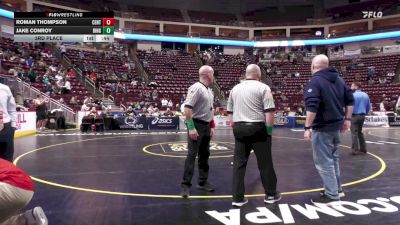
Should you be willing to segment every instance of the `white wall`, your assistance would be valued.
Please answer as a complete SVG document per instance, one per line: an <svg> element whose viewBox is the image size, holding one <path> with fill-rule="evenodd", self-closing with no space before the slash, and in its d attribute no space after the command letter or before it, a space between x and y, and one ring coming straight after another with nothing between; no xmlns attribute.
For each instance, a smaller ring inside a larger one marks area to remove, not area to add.
<svg viewBox="0 0 400 225"><path fill-rule="evenodd" d="M161 42L154 42L142 41L138 41L137 45L137 49L140 50L150 50L150 48L152 48L156 51L161 51Z"/></svg>
<svg viewBox="0 0 400 225"><path fill-rule="evenodd" d="M224 46L224 54L227 55L236 55L240 53L240 54L244 54L244 47L236 47L228 46Z"/></svg>

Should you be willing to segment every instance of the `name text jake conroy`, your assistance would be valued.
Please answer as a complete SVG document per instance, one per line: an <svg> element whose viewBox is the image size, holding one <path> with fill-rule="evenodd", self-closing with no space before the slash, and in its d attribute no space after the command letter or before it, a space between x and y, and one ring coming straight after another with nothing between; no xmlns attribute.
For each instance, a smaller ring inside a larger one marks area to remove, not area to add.
<svg viewBox="0 0 400 225"><path fill-rule="evenodd" d="M54 28L16 28L15 30L15 34L40 34L44 33L45 34L51 34L53 29Z"/></svg>

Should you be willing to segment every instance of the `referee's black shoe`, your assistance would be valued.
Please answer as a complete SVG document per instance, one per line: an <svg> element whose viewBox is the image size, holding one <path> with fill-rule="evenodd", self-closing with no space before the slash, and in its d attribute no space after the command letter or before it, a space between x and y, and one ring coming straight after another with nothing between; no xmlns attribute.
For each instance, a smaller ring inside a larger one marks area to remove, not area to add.
<svg viewBox="0 0 400 225"><path fill-rule="evenodd" d="M198 184L196 185L197 189L208 192L213 192L215 190L214 187L209 183L207 182L202 185Z"/></svg>
<svg viewBox="0 0 400 225"><path fill-rule="evenodd" d="M267 195L264 200L264 203L268 204L272 204L277 202L281 200L281 194L277 192L275 195Z"/></svg>
<svg viewBox="0 0 400 225"><path fill-rule="evenodd" d="M187 186L182 186L181 193L180 191L180 196L183 198L188 198L190 195L190 188Z"/></svg>

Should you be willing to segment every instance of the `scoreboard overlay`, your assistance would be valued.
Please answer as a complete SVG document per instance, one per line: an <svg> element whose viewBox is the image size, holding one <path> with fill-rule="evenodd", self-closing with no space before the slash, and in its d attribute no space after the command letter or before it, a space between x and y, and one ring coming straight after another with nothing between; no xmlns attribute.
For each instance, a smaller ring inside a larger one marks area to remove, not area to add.
<svg viewBox="0 0 400 225"><path fill-rule="evenodd" d="M17 42L114 42L114 12L14 12L14 41Z"/></svg>

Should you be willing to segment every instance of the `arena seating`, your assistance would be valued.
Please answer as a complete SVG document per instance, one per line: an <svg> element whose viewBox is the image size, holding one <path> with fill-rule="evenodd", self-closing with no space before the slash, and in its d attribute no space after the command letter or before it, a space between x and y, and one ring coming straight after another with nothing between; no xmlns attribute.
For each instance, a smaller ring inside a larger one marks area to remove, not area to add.
<svg viewBox="0 0 400 225"><path fill-rule="evenodd" d="M373 106L373 110L378 111L380 102L383 94L388 95L386 100L388 103L386 110L393 110L393 106L394 96L399 94L400 84L392 84L392 77L387 76L387 72L394 72L400 60L400 55L387 55L389 56L369 57L362 58L358 61L346 60L332 60L331 65L336 67L343 75L344 80L350 85L355 80L359 81L364 85L363 90L367 92L370 95ZM301 85L306 85L311 76L309 63L302 63L296 64L288 63L284 63L277 67L275 71L280 71L280 75L275 73L270 76L273 81L279 87L275 89L285 96L287 100L283 101L279 98L281 94L276 94L275 97L277 100L278 109L283 109L283 107L298 107L302 105L303 95ZM374 67L373 84L368 84L368 67ZM386 77L387 83L380 85L378 75L382 70L383 76ZM300 77L293 77L296 72L300 73ZM343 67L347 67L345 73Z"/></svg>
<svg viewBox="0 0 400 225"><path fill-rule="evenodd" d="M193 83L198 80L198 68L194 60L191 55L184 53L174 52L152 52L154 53L139 52L139 59L143 62L147 61L148 65L147 70L153 81L157 82L158 98L158 104L160 99L164 97L172 100L173 104L179 103L182 95L187 93L188 87Z"/></svg>
<svg viewBox="0 0 400 225"><path fill-rule="evenodd" d="M235 85L240 81L240 77L244 74L244 72L246 65L255 62L254 58L247 55L238 56L224 55L225 63L221 64L220 60L210 64L214 69L216 71L215 76L217 82L220 86L222 90L226 93Z"/></svg>
<svg viewBox="0 0 400 225"><path fill-rule="evenodd" d="M25 43L14 43L12 39L6 38L1 38L0 45L0 49L6 51L8 50L15 53L19 51L23 51L27 56L24 57L20 54L15 54L20 58L25 58L30 55L34 56L35 62L33 69L37 73L36 82L31 83L32 86L43 92L47 92L44 84L42 81L43 76L46 72L47 68L45 67L52 65L57 66L61 63L54 56L48 57L41 57L47 66L43 67L38 65L38 59L36 61L37 53L44 53L51 54L52 50L49 48L43 48L35 47L31 44ZM82 86L77 78L70 78L72 89L70 94L65 94L59 95L53 94L49 95L56 100L63 98L67 105L73 108L75 107L68 104L72 96L76 96L78 100L82 101L85 95L89 94L85 87ZM25 72L29 71L29 67L23 62L10 61L2 60L2 66L4 70L8 71L13 68L22 68Z"/></svg>

